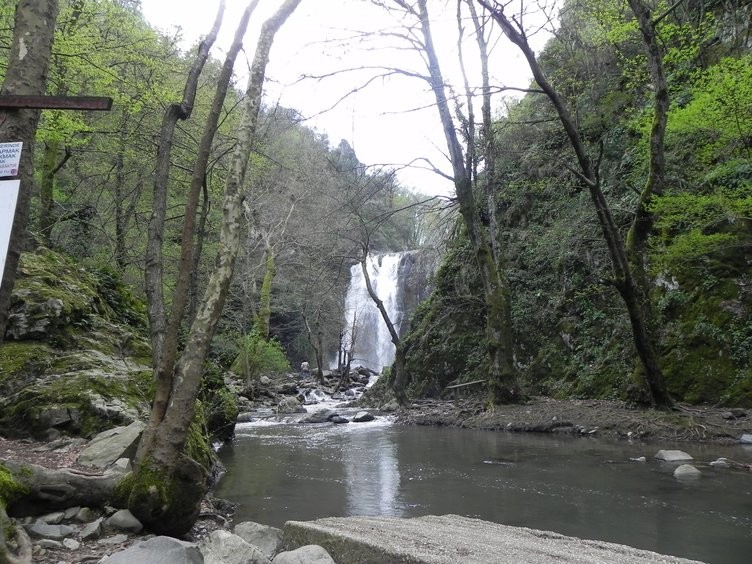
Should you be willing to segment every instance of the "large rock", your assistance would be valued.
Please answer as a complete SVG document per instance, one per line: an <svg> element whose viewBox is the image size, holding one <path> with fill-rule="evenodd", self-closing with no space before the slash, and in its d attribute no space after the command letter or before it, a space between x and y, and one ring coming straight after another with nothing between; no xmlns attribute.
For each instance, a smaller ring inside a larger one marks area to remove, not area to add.
<svg viewBox="0 0 752 564"><path fill-rule="evenodd" d="M683 479L690 478L697 478L701 476L701 471L695 467L691 465L687 464L682 464L675 469L673 474L675 478Z"/></svg>
<svg viewBox="0 0 752 564"><path fill-rule="evenodd" d="M271 564L337 564L323 547L316 545L307 545L291 551L280 552L273 560Z"/></svg>
<svg viewBox="0 0 752 564"><path fill-rule="evenodd" d="M72 526L57 524L52 525L41 522L26 525L26 531L31 535L35 537L56 540L60 540L73 534L75 530Z"/></svg>
<svg viewBox="0 0 752 564"><path fill-rule="evenodd" d="M375 418L371 413L364 411L360 412L358 412L355 416L352 421L357 423L362 422L366 422L373 421Z"/></svg>
<svg viewBox="0 0 752 564"><path fill-rule="evenodd" d="M37 253L23 253L13 294L6 337L0 348L0 425L5 435L43 439L60 434L90 436L117 425L127 425L149 412L151 384L150 349L144 335L144 318L132 296L114 277L101 271L92 272L60 254L41 248Z"/></svg>
<svg viewBox="0 0 752 564"><path fill-rule="evenodd" d="M200 548L205 564L270 564L270 560L266 556L259 548L247 542L237 535L224 530L215 530L201 543Z"/></svg>
<svg viewBox="0 0 752 564"><path fill-rule="evenodd" d="M306 410L295 397L286 396L279 403L277 407L277 412L280 414L301 413L305 413Z"/></svg>
<svg viewBox="0 0 752 564"><path fill-rule="evenodd" d="M135 454L138 443L145 424L140 421L136 421L127 426L114 428L98 434L80 454L77 460L79 464L101 468L106 468L122 458L132 458Z"/></svg>
<svg viewBox="0 0 752 564"><path fill-rule="evenodd" d="M655 458L662 460L666 462L678 462L682 461L693 460L692 456L682 451L678 450L660 450L656 453Z"/></svg>
<svg viewBox="0 0 752 564"><path fill-rule="evenodd" d="M304 423L321 423L329 421L333 417L337 415L333 410L327 409L322 409L311 414L304 418L299 422Z"/></svg>
<svg viewBox="0 0 752 564"><path fill-rule="evenodd" d="M107 564L134 564L138 563L161 564L203 564L204 560L201 552L196 544L187 542L164 536L159 536L140 542L123 551L118 552L100 561Z"/></svg>
<svg viewBox="0 0 752 564"><path fill-rule="evenodd" d="M116 512L106 520L105 525L110 528L135 533L139 533L143 528L142 523L135 517L132 514L129 510L124 509Z"/></svg>
<svg viewBox="0 0 752 564"><path fill-rule="evenodd" d="M259 548L265 555L271 558L278 550L282 539L282 531L280 529L249 521L239 523L234 527L233 532L248 543Z"/></svg>
<svg viewBox="0 0 752 564"><path fill-rule="evenodd" d="M572 562L610 564L688 563L692 561L602 541L590 541L546 531L510 526L454 515L445 515L401 519L393 517L362 517L326 518L308 522L287 521L283 530L283 546L288 550L311 544L322 546L336 562L388 562L392 564L437 564L476 563L517 564L523 562Z"/></svg>

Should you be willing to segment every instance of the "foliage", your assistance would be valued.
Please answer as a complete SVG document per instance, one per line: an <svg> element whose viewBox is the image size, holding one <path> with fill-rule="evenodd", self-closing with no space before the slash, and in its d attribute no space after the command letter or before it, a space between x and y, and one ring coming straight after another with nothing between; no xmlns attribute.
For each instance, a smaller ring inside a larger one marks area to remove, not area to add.
<svg viewBox="0 0 752 564"><path fill-rule="evenodd" d="M280 344L276 339L266 340L256 331L254 330L242 339L238 356L230 369L249 381L257 379L261 374L289 371L290 365Z"/></svg>

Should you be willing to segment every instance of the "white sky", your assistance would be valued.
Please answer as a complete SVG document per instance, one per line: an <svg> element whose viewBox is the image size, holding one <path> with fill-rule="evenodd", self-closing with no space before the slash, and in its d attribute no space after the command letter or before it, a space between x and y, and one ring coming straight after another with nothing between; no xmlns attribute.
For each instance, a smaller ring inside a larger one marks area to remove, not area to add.
<svg viewBox="0 0 752 564"><path fill-rule="evenodd" d="M445 172L451 171L444 156L446 145L437 114L425 82L415 78L395 77L374 80L369 86L336 105L338 100L373 76L374 70L343 74L319 81L311 79L299 80L302 74L319 75L339 70L370 65L402 67L425 72L413 53L386 49L374 49L374 43L355 39L346 43L326 41L333 38L352 37L360 31L372 31L396 26L395 22L381 10L362 0L302 0L301 4L276 37L267 72L266 100L296 109L309 119L304 124L328 135L332 147L345 138L354 148L360 161L368 165L400 166L420 157L426 157ZM142 0L142 12L155 27L172 34L180 26L186 47L210 30L220 0ZM433 6L445 6L444 12L435 14L434 41L442 51L445 77L449 82L459 74L448 64L457 61L456 44L455 1L433 2ZM529 73L517 50L502 40L496 47L492 64L492 83L525 88L529 81ZM411 168L402 170L397 174L402 184L427 194L453 194L451 183L432 172ZM262 21L280 4L279 0L261 0L245 40L246 59L239 58L236 64L236 74L245 76L254 51L257 31ZM233 37L236 23L246 4L246 0L226 0L227 6L222 30L212 55L221 60ZM474 53L471 49L474 42L468 44L468 60Z"/></svg>

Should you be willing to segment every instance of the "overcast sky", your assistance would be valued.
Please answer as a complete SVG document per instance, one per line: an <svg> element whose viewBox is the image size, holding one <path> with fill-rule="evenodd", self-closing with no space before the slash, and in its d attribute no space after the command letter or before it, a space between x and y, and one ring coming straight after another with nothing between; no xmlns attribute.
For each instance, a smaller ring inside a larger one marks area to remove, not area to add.
<svg viewBox="0 0 752 564"><path fill-rule="evenodd" d="M423 71L413 53L384 49L373 49L374 43L368 40L332 41L346 37L357 37L360 32L392 28L398 23L379 9L362 0L302 0L301 4L276 37L267 73L266 101L297 109L308 119L305 124L328 136L332 147L344 138L353 146L360 160L366 164L398 167L420 157L426 157L448 173L450 168L444 156L446 145L431 97L424 82L415 78L395 77L375 80L366 88L338 103L340 99L374 75L374 70L340 74L322 80L300 79L301 75L319 75L367 65L385 65ZM152 24L170 34L180 27L186 48L209 31L220 0L142 0L143 13ZM492 72L495 84L523 87L530 81L527 68L514 49L502 40L495 48ZM451 79L456 58L455 1L432 3L436 6L446 5L445 11L435 14L434 42L443 46L442 56L446 63L445 75ZM413 168L400 170L398 176L402 184L428 194L449 195L454 191L449 182L434 173ZM252 57L260 24L280 3L276 0L261 0L245 40L246 57L236 62L236 73L244 75ZM222 32L212 54L222 60L231 41L239 16L246 4L245 0L228 0Z"/></svg>

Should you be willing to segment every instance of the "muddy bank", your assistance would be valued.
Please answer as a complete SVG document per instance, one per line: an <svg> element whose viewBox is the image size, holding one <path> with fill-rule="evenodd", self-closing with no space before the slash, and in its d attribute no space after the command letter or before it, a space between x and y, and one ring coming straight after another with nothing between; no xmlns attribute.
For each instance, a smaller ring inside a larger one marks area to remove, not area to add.
<svg viewBox="0 0 752 564"><path fill-rule="evenodd" d="M402 424L447 426L515 432L545 432L569 434L579 436L594 436L626 440L699 442L703 443L732 444L738 443L743 435L752 433L752 410L678 405L675 410L668 412L633 407L623 402L606 400L558 400L542 397L535 397L521 405L504 405L486 409L482 397L453 400L418 400L397 411L397 421Z"/></svg>

